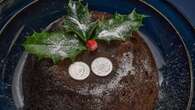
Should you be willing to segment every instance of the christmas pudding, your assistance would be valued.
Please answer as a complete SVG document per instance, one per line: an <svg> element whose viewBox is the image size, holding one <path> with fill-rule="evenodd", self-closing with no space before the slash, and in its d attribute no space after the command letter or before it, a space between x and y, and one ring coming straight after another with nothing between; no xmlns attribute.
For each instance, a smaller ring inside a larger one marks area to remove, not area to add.
<svg viewBox="0 0 195 110"><path fill-rule="evenodd" d="M67 7L67 15L51 24L43 32L36 32L27 38L23 45L25 49L29 54L23 72L23 81L24 101L25 103L24 110L153 110L158 99L158 75L156 66L152 54L147 45L137 31L143 25L143 21L146 16L138 13L134 10L128 15L114 14L110 14L102 12L91 11L79 1L77 2L70 1Z"/></svg>

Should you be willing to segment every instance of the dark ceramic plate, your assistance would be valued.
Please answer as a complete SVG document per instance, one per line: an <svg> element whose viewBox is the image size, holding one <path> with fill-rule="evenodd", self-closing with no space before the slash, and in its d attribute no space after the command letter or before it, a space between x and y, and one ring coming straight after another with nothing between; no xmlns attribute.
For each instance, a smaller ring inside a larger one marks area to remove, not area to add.
<svg viewBox="0 0 195 110"><path fill-rule="evenodd" d="M189 110L191 105L193 81L192 78L192 62L188 51L182 38L176 28L171 24L167 18L155 9L147 4L141 1L117 0L107 0L103 1L93 0L88 0L89 8L93 10L108 12L112 13L116 12L126 14L136 7L137 12L138 11L150 16L150 17L145 20L144 27L141 28L140 33L150 48L152 52L159 70L159 86L160 84L159 100L156 106L155 110ZM60 17L65 15L65 1L59 0L51 1L53 0L37 1L36 0L19 11L12 17L8 21L3 27L0 33L0 67L1 71L0 94L0 110L16 110L17 108L22 109L23 104L22 87L20 74L24 63L26 55L23 51L21 44L24 40L26 36L30 34L34 31L39 31L43 29L50 23Z"/></svg>
<svg viewBox="0 0 195 110"><path fill-rule="evenodd" d="M173 23L173 24L178 31L179 33L182 37L186 45L191 57L192 63L193 75L192 73L193 79L195 79L194 75L195 71L195 27L193 27L191 23L189 18L183 15L182 15L180 11L185 11L187 10L177 8L172 2L174 2L175 1L163 0L164 1L158 0L148 0L147 2L153 6L157 9L168 18L171 23ZM193 97L192 105L191 110L195 110L195 97ZM190 5L191 2L189 1L184 1L187 2L185 3ZM195 86L193 83L193 88L195 92ZM193 91L193 96L195 96L195 94ZM193 10L188 10L191 11L193 12ZM175 4L177 4L176 2ZM190 13L189 11L188 13Z"/></svg>

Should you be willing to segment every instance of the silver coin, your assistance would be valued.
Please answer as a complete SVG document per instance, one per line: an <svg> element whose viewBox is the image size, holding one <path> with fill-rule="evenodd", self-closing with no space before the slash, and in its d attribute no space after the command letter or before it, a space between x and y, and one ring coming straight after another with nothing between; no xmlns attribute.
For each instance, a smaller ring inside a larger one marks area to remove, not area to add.
<svg viewBox="0 0 195 110"><path fill-rule="evenodd" d="M74 62L74 63L70 65L68 70L69 72L69 74L73 79L78 80L82 80L86 79L89 75L90 73L90 69L88 65L86 63L82 62Z"/></svg>
<svg viewBox="0 0 195 110"><path fill-rule="evenodd" d="M102 76L101 77L109 75L112 71L113 67L112 63L108 58L102 57L98 57L100 58L97 58L92 62L91 67L93 73L98 76Z"/></svg>

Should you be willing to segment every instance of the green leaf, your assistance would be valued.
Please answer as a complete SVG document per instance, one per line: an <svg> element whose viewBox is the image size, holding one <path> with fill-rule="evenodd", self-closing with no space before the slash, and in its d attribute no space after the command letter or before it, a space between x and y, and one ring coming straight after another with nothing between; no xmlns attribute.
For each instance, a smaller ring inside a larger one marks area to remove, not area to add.
<svg viewBox="0 0 195 110"><path fill-rule="evenodd" d="M74 18L70 17L66 17L64 20L64 26L65 32L68 32L66 33L71 32L72 32L76 34L77 34L77 35L82 41L86 41L87 40L86 36L87 38L86 33L86 25L82 24L77 20Z"/></svg>
<svg viewBox="0 0 195 110"><path fill-rule="evenodd" d="M64 23L64 27L65 31L69 32L73 32L77 34L83 41L87 41L90 35L87 34L90 29L91 31L91 29L93 25L93 23L95 27L95 24L91 21L91 16L88 9L88 6L84 6L81 2L82 1L74 1L70 0L67 7L68 13L67 11L67 16L65 18Z"/></svg>
<svg viewBox="0 0 195 110"><path fill-rule="evenodd" d="M27 38L23 45L26 51L32 54L38 55L39 59L46 58L50 58L52 59L54 63L56 63L66 58L69 58L74 60L75 57L84 50L86 49L85 47L79 40L76 36L75 34L68 34L57 32L50 33L48 32L43 32L39 33L35 33L31 36Z"/></svg>
<svg viewBox="0 0 195 110"><path fill-rule="evenodd" d="M75 1L69 0L69 2L67 8L67 16L73 17L73 18L77 19L80 23L84 23L85 24L89 22L91 18L90 17L90 13L88 9L88 8L87 4L86 6L82 4L82 0Z"/></svg>
<svg viewBox="0 0 195 110"><path fill-rule="evenodd" d="M131 37L132 32L136 31L140 30L139 29L143 24L143 19L147 16L137 13L134 9L129 15L125 15L117 14L113 15L113 17L111 19L107 20L103 20L103 21L99 23L99 27L97 31L98 32L97 37L97 39L109 41L114 40L125 40L129 37Z"/></svg>
<svg viewBox="0 0 195 110"><path fill-rule="evenodd" d="M89 24L89 29L87 31L87 37L88 35L87 39L93 39L94 37L95 35L96 37L96 29L100 26L98 25L99 21L96 21Z"/></svg>

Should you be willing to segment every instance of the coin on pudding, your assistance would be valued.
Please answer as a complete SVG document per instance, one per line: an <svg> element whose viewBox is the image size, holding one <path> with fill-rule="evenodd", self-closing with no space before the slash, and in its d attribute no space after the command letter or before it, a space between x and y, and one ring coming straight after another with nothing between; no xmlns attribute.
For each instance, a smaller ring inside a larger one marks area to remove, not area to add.
<svg viewBox="0 0 195 110"><path fill-rule="evenodd" d="M86 79L89 75L90 73L90 69L88 65L86 63L82 62L74 62L74 63L70 65L68 70L69 72L69 74L73 79L78 80L82 80Z"/></svg>
<svg viewBox="0 0 195 110"><path fill-rule="evenodd" d="M91 67L92 71L95 75L103 77L109 75L111 72L113 68L112 62L107 58L105 57L100 57L98 58L97 58L92 62Z"/></svg>

